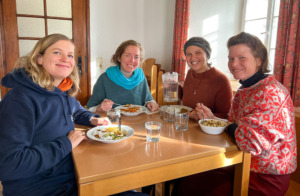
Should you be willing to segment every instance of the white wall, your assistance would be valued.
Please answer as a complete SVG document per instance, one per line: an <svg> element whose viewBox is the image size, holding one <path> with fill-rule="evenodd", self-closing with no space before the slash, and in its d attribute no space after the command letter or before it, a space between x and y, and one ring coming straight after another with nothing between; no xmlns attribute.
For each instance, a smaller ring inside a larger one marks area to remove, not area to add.
<svg viewBox="0 0 300 196"><path fill-rule="evenodd" d="M241 30L242 19L243 13L243 0L215 0L211 1L199 0L191 0L191 9L190 22L189 37L198 36L205 38L210 44L212 49L212 52L210 60L213 66L225 73L231 79L233 79L232 75L231 75L227 66L228 52L226 45L229 38L234 35L239 33Z"/></svg>
<svg viewBox="0 0 300 196"><path fill-rule="evenodd" d="M175 4L175 0L94 0L90 0L90 17L91 67L92 87L100 74L105 72L106 68L112 65L110 62L111 57L119 45L124 41L129 39L133 39L141 43L145 50L145 58L156 57L156 62L161 64L163 69L170 70L172 58L173 34ZM97 58L102 58L104 66L100 69L97 65Z"/></svg>
<svg viewBox="0 0 300 196"><path fill-rule="evenodd" d="M167 71L171 71L172 55L174 18L175 10L175 0L90 0L90 17L91 67L92 87L99 75L105 71L107 67L111 66L110 59L119 44L128 39L133 39L141 43L145 49L145 58L155 57L157 63L161 64L163 69ZM242 15L243 0L215 0L211 1L203 0L191 0L191 11L190 28L189 32L190 36L202 36L210 42L212 47L212 54L211 61L215 67L226 73L231 77L227 67L227 54L226 43L228 38L240 32ZM97 65L97 58L102 58L104 66L100 69Z"/></svg>

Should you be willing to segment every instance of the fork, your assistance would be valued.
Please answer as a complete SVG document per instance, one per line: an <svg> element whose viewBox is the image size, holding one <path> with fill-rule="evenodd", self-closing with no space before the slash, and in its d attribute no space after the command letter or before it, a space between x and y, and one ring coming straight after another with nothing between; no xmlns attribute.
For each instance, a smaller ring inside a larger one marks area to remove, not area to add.
<svg viewBox="0 0 300 196"><path fill-rule="evenodd" d="M121 106L123 104L113 103L113 105L116 105Z"/></svg>
<svg viewBox="0 0 300 196"><path fill-rule="evenodd" d="M200 105L202 112L202 118L201 122L205 121L204 120L204 111L202 107L202 103L200 103Z"/></svg>

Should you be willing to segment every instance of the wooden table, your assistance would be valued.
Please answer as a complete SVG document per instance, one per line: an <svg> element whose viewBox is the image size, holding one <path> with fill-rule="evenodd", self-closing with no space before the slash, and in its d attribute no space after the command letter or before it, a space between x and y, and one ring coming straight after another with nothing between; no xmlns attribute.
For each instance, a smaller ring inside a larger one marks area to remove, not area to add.
<svg viewBox="0 0 300 196"><path fill-rule="evenodd" d="M76 170L80 196L108 195L170 180L213 169L231 165L236 165L235 176L234 195L247 195L248 191L250 160L250 154L239 150L225 132L219 135L209 135L203 132L197 122L190 120L188 130L184 132L175 130L174 123L167 123L162 120L159 113L154 114L142 114L132 117L122 115L122 123L133 128L136 133L130 138L118 143L106 144L91 140L84 141L72 151ZM159 121L163 123L162 133L159 142L152 143L146 142L145 129L144 125L146 121ZM79 127L76 129L88 130L88 127Z"/></svg>

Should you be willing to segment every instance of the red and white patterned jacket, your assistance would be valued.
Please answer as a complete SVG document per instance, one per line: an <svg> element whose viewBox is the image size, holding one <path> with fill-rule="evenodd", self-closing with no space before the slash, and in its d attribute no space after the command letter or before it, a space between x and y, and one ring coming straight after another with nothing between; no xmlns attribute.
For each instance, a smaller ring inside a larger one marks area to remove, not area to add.
<svg viewBox="0 0 300 196"><path fill-rule="evenodd" d="M229 120L237 124L238 124L235 134L237 144L241 151L251 152L251 162L250 171L267 174L288 174L294 172L297 166L297 149L296 142L295 121L293 103L287 90L284 86L277 81L273 75L271 75L262 80L250 87L246 88L240 88L235 95L231 109L229 113Z"/></svg>

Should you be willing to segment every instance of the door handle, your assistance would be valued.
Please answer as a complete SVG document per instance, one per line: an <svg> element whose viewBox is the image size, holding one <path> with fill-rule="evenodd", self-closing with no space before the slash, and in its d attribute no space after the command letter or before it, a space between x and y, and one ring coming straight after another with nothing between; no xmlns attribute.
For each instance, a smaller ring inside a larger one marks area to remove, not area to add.
<svg viewBox="0 0 300 196"><path fill-rule="evenodd" d="M77 68L78 66L78 70L80 77L82 74L82 58L80 55L78 58Z"/></svg>

